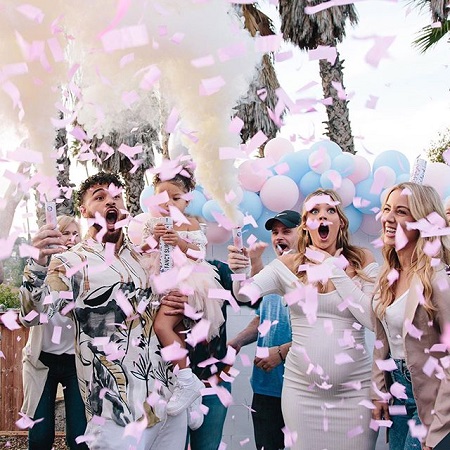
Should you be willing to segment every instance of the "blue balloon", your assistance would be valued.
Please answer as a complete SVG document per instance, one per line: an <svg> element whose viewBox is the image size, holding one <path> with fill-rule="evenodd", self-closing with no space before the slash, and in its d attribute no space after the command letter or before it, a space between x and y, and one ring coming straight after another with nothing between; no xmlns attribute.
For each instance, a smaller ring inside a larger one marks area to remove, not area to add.
<svg viewBox="0 0 450 450"><path fill-rule="evenodd" d="M320 180L320 174L318 174L312 171L308 171L302 178L299 184L299 186L301 193L305 196L309 195L311 193L317 189L321 187Z"/></svg>
<svg viewBox="0 0 450 450"><path fill-rule="evenodd" d="M398 151L394 150L389 150L381 153L376 157L373 163L372 173L380 167L385 166L391 167L397 175L406 173L410 173L410 163L407 157L402 153Z"/></svg>
<svg viewBox="0 0 450 450"><path fill-rule="evenodd" d="M146 200L154 195L154 190L153 186L146 186L141 192L139 200L140 206L143 212L147 213L149 212L149 208L146 204Z"/></svg>
<svg viewBox="0 0 450 450"><path fill-rule="evenodd" d="M314 144L310 147L311 152L316 151L322 148L325 148L332 161L335 157L336 157L342 154L342 150L339 145L332 141L328 140L324 140L318 142Z"/></svg>
<svg viewBox="0 0 450 450"><path fill-rule="evenodd" d="M363 214L357 209L352 205L350 205L344 208L344 212L349 221L349 231L350 233L354 233L358 230L361 225L363 217Z"/></svg>
<svg viewBox="0 0 450 450"><path fill-rule="evenodd" d="M409 181L410 177L410 174L408 173L402 173L396 177L396 184Z"/></svg>
<svg viewBox="0 0 450 450"><path fill-rule="evenodd" d="M374 193L370 192L375 179L370 177L356 184L355 189L355 198L358 199L358 203L355 204L355 199L353 205L360 211L365 214L374 214L373 208L381 208L381 203L380 199L381 193Z"/></svg>
<svg viewBox="0 0 450 450"><path fill-rule="evenodd" d="M304 150L306 149L295 152L286 154L281 158L277 164L285 163L289 165L289 170L282 174L291 178L298 184L302 178L310 169L308 160L311 150Z"/></svg>
<svg viewBox="0 0 450 450"><path fill-rule="evenodd" d="M249 215L253 216L254 220L257 221L261 215L263 210L263 206L259 195L253 192L249 191L244 191L243 198L238 207L241 212L245 215Z"/></svg>
<svg viewBox="0 0 450 450"><path fill-rule="evenodd" d="M192 191L193 196L188 206L185 211L186 214L196 216L202 216L203 212L202 211L203 206L206 202L207 201L205 196L204 196L197 188Z"/></svg>
<svg viewBox="0 0 450 450"><path fill-rule="evenodd" d="M213 200L209 200L204 203L204 204L202 208L202 214L201 214L207 221L212 222L217 222L215 218L212 214L213 212L217 212L223 214L223 211L217 202L217 201Z"/></svg>
<svg viewBox="0 0 450 450"><path fill-rule="evenodd" d="M331 168L339 172L343 178L347 177L353 173L355 169L355 161L352 156L348 153L342 153L333 159L331 164Z"/></svg>

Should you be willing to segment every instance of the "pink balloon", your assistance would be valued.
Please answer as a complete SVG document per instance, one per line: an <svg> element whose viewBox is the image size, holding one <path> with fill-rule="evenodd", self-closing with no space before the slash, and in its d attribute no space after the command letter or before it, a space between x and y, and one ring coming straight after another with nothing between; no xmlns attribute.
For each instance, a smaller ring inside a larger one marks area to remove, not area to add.
<svg viewBox="0 0 450 450"><path fill-rule="evenodd" d="M141 245L142 243L143 230L145 222L149 221L153 216L149 213L142 213L133 217L130 221L128 227L128 235L131 241L135 245Z"/></svg>
<svg viewBox="0 0 450 450"><path fill-rule="evenodd" d="M428 162L426 168L424 177L423 184L427 184L435 188L440 196L444 198L445 192L449 185L450 175L450 168L447 164L441 163Z"/></svg>
<svg viewBox="0 0 450 450"><path fill-rule="evenodd" d="M353 203L353 201L355 194L355 187L352 181L347 178L342 178L342 182L340 187L336 189L336 191L340 196L342 200L342 207L346 207Z"/></svg>
<svg viewBox="0 0 450 450"><path fill-rule="evenodd" d="M363 216L361 224L359 229L365 233L370 236L380 236L381 230L381 224L380 220L376 220L376 215L374 214L364 214L361 216Z"/></svg>
<svg viewBox="0 0 450 450"><path fill-rule="evenodd" d="M382 188L387 188L394 185L396 181L397 176L395 172L391 167L385 166L381 166L374 171L374 179L376 182L379 180L381 184Z"/></svg>
<svg viewBox="0 0 450 450"><path fill-rule="evenodd" d="M257 160L247 160L242 163L239 167L238 172L238 178L240 183L243 188L249 191L254 192L258 192L261 188L271 173L266 167L267 163L265 160L263 164Z"/></svg>
<svg viewBox="0 0 450 450"><path fill-rule="evenodd" d="M359 183L359 182L368 178L371 172L371 168L370 164L364 157L357 155L352 155L355 161L355 168L352 174L348 176L348 179L352 181L355 184Z"/></svg>
<svg viewBox="0 0 450 450"><path fill-rule="evenodd" d="M284 138L280 137L276 137L267 142L264 148L264 154L266 158L271 159L273 163L277 163L284 155L294 152L294 147L292 143L288 140Z"/></svg>
<svg viewBox="0 0 450 450"><path fill-rule="evenodd" d="M266 181L260 191L260 197L263 204L266 208L272 211L277 212L288 209L292 209L298 201L299 195L299 190L297 184L289 177L282 175L275 175Z"/></svg>
<svg viewBox="0 0 450 450"><path fill-rule="evenodd" d="M218 225L217 223L207 222L206 235L209 244L224 244L231 239L231 231L224 228Z"/></svg>

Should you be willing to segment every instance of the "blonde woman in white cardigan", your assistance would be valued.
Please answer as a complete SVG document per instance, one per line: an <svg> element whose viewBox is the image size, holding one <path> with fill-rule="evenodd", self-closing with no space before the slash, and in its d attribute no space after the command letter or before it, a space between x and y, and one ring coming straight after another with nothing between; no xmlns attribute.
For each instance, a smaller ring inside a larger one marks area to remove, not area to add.
<svg viewBox="0 0 450 450"><path fill-rule="evenodd" d="M58 216L56 229L51 225L43 225L33 239L32 245L40 250L39 260L30 259L25 267L23 282L21 289L21 307L20 320L26 327L31 327L29 337L23 352L23 375L24 401L21 412L36 421L29 431L29 450L52 450L55 434L55 406L58 383L62 384L65 401L66 425L66 440L70 450L88 450L85 443L76 444L76 438L84 433L86 426L85 408L80 394L76 372L74 349L74 325L71 319L56 312L51 318L39 314L34 310L33 297L40 297L47 272L47 265L50 256L68 250L80 241L80 226L75 218L68 216Z"/></svg>

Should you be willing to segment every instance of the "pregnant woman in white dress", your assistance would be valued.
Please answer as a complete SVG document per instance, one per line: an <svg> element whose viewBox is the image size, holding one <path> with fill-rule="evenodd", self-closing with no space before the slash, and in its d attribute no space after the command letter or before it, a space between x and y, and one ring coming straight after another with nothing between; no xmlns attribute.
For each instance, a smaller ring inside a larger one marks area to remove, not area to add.
<svg viewBox="0 0 450 450"><path fill-rule="evenodd" d="M283 295L290 307L293 343L286 360L282 400L283 415L288 429L287 446L294 450L371 450L375 449L376 433L369 428L371 416L370 402L371 352L367 350L365 340L365 327L371 329L371 298L378 266L369 250L349 244L348 221L340 204L339 196L332 190L318 190L306 197L303 208L298 253L281 256L263 269L248 283L235 282L234 289L240 301L248 301L272 293ZM233 247L229 247L232 267L247 268L249 264L245 248L243 253L237 253Z"/></svg>

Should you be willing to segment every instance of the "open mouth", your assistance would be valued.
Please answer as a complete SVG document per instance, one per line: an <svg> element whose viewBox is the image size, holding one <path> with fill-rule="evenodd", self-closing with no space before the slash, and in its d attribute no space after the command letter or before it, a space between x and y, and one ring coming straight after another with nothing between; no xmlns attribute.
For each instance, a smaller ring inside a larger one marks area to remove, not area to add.
<svg viewBox="0 0 450 450"><path fill-rule="evenodd" d="M284 243L278 243L277 246L283 253L285 251L288 250L288 246Z"/></svg>
<svg viewBox="0 0 450 450"><path fill-rule="evenodd" d="M111 209L107 211L105 218L107 224L110 225L115 225L118 219L118 211L114 209Z"/></svg>
<svg viewBox="0 0 450 450"><path fill-rule="evenodd" d="M318 229L319 237L320 235L321 239L325 239L328 237L329 233L329 227L328 225L320 224L320 225Z"/></svg>

